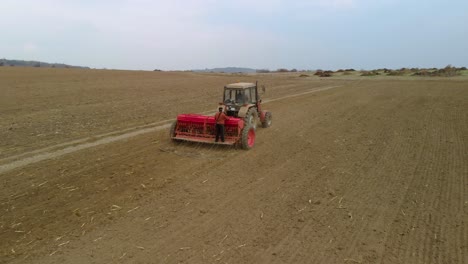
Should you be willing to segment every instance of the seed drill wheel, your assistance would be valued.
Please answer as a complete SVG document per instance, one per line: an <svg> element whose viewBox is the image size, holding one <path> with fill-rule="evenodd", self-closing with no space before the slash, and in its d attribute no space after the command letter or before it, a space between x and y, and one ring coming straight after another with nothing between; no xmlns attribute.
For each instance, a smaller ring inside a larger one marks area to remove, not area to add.
<svg viewBox="0 0 468 264"><path fill-rule="evenodd" d="M270 127L272 123L272 116L271 112L266 112L265 115L264 120L262 122L262 127L265 128Z"/></svg>
<svg viewBox="0 0 468 264"><path fill-rule="evenodd" d="M255 128L247 124L246 124L241 133L241 147L246 150L248 150L252 148L254 146L255 142Z"/></svg>
<svg viewBox="0 0 468 264"><path fill-rule="evenodd" d="M171 124L170 131L170 137L172 141L176 141L176 139L174 138L176 135L176 131L177 121L175 121Z"/></svg>
<svg viewBox="0 0 468 264"><path fill-rule="evenodd" d="M244 118L245 125L246 124L248 124L255 129L257 128L258 118L258 114L257 110L253 107L251 107L247 112Z"/></svg>

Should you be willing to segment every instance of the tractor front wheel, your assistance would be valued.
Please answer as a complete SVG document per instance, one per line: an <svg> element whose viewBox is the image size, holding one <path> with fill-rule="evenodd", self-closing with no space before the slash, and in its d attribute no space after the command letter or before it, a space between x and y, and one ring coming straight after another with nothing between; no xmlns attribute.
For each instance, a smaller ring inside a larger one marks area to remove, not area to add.
<svg viewBox="0 0 468 264"><path fill-rule="evenodd" d="M255 142L255 136L256 138L255 132L255 128L247 124L246 125L243 129L241 135L241 147L246 150L248 150L252 148L254 146Z"/></svg>
<svg viewBox="0 0 468 264"><path fill-rule="evenodd" d="M265 128L270 127L272 123L272 116L271 112L266 112L265 115L264 120L262 122L262 127Z"/></svg>
<svg viewBox="0 0 468 264"><path fill-rule="evenodd" d="M244 122L255 129L257 128L258 118L258 114L257 110L253 107L251 107L247 112L244 118Z"/></svg>

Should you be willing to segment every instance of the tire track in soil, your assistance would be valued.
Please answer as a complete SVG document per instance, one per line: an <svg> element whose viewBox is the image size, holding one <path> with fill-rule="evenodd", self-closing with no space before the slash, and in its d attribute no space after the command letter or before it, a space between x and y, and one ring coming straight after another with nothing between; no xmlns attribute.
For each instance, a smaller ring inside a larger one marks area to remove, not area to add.
<svg viewBox="0 0 468 264"><path fill-rule="evenodd" d="M113 161L113 162L118 163L125 163L125 160L133 159L137 154L133 155L132 156L132 157L123 156L126 158L123 160L121 159ZM78 177L74 177L74 178L78 178L82 176L80 171L76 171L76 173L73 173ZM185 226L181 226L176 230L184 230ZM132 151L132 153L138 153L138 155L141 155L143 153L139 152ZM41 219L38 219L39 223L40 222L39 220ZM179 232L175 232L176 234ZM202 222L199 223L202 224ZM305 93L300 93L303 94ZM290 97L289 95L288 98ZM323 90L322 88L321 90ZM192 146L193 148L193 145ZM183 232L182 233L183 235Z"/></svg>
<svg viewBox="0 0 468 264"><path fill-rule="evenodd" d="M0 174L31 164L39 162L44 160L56 158L68 154L85 149L126 139L144 134L169 128L171 124L164 124L164 123L176 121L174 119L169 119L150 124L108 133L82 139L74 140L67 143L64 143L25 153L2 159L0 162L5 164L0 165ZM264 100L264 104L272 102L300 96L308 94L327 90L340 87L341 86L331 86L327 87L321 87L308 91L276 98ZM213 113L212 109L207 111L200 113L202 114ZM97 138L101 138L92 142L85 142ZM136 129L136 131L131 131Z"/></svg>
<svg viewBox="0 0 468 264"><path fill-rule="evenodd" d="M176 225L175 227L170 230L172 230L171 234L167 234L165 237L179 237L176 235L185 234L187 235L191 233L187 231L193 231L192 227L194 223L190 223L190 227L185 232L185 229L187 229L187 225L183 223L179 224L181 225L174 224ZM205 219L205 220L201 219L203 220L196 220L199 222L196 222L199 230L203 227L207 228L207 230L211 228L212 229L209 224L205 224L207 223L211 223L212 222ZM159 246L163 249L169 245L173 244L174 240L168 243L170 240L163 242L165 244ZM222 210L225 206L223 205L228 205L229 203L229 199L225 202L220 204ZM239 199L238 192L237 195L233 196L231 200L231 201L235 202L234 201ZM183 186L179 186L176 190L184 189L184 187ZM254 152L249 152L248 154L252 155L256 154ZM179 198L182 196L179 194L178 194L174 196ZM212 206L215 208L220 208L219 206ZM238 159L243 159L242 157L238 157ZM186 185L190 187L190 184ZM178 252L178 249L174 251ZM179 240L176 238L175 241ZM253 187L249 187L249 189L251 188ZM219 221L219 219L216 220ZM283 231L286 232L288 231Z"/></svg>

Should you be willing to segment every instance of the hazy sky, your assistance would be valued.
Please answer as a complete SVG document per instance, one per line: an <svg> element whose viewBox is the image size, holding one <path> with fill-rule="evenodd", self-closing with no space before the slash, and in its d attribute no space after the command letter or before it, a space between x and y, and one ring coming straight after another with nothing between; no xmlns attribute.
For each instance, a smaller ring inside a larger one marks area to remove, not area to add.
<svg viewBox="0 0 468 264"><path fill-rule="evenodd" d="M165 70L176 69L193 69L232 66L275 69L279 68L324 69L354 68L359 69L413 67L441 67L451 64L455 66L468 66L468 0L290 0L241 0L233 1L211 0L174 0L170 1L148 0L0 0L0 58L47 61L87 66L98 68L137 69L151 70L156 68Z"/></svg>

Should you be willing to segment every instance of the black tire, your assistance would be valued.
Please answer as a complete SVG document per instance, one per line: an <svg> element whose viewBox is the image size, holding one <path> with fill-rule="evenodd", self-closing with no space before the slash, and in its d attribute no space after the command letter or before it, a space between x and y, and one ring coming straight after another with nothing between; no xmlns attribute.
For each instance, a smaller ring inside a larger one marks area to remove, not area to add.
<svg viewBox="0 0 468 264"><path fill-rule="evenodd" d="M170 133L169 135L172 141L176 141L176 139L174 138L176 135L176 131L177 121L174 121L171 125L170 129Z"/></svg>
<svg viewBox="0 0 468 264"><path fill-rule="evenodd" d="M246 124L241 133L241 145L242 149L247 150L252 149L255 144L255 129L247 124Z"/></svg>
<svg viewBox="0 0 468 264"><path fill-rule="evenodd" d="M247 112L244 118L244 122L245 124L250 126L254 128L255 129L257 128L258 118L258 113L256 109L257 108L251 107Z"/></svg>
<svg viewBox="0 0 468 264"><path fill-rule="evenodd" d="M271 112L266 112L265 115L265 117L263 121L262 122L262 126L263 128L267 128L271 126L272 122L272 116Z"/></svg>

